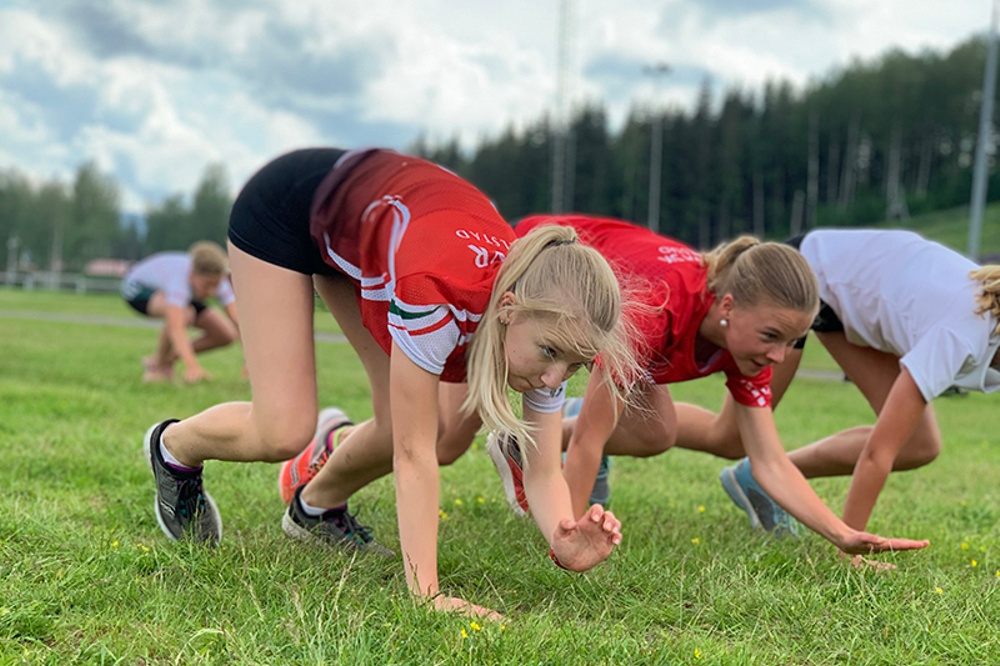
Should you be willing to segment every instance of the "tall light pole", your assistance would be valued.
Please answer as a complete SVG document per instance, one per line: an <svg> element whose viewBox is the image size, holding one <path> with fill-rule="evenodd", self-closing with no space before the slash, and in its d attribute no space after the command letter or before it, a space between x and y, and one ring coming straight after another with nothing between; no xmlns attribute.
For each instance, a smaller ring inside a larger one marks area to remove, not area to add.
<svg viewBox="0 0 1000 666"><path fill-rule="evenodd" d="M573 195L567 165L572 166L570 143L572 139L569 128L569 105L572 94L573 47L575 34L574 25L574 0L561 0L559 15L559 46L557 68L557 81L556 98L553 128L553 150L551 208L551 213L561 213L571 206Z"/></svg>
<svg viewBox="0 0 1000 666"><path fill-rule="evenodd" d="M992 2L991 27L988 42L987 58L985 67L979 124L975 157L969 233L967 255L974 261L978 261L983 213L986 197L988 169L987 160L987 143L992 137L992 119L997 73L997 27L998 15L997 0Z"/></svg>
<svg viewBox="0 0 1000 666"><path fill-rule="evenodd" d="M654 105L651 131L650 150L649 204L647 222L648 228L655 233L659 232L660 201L661 187L663 131L663 113L658 103ZM672 70L668 64L661 62L643 67L644 73L653 77L655 90L659 90L658 81Z"/></svg>

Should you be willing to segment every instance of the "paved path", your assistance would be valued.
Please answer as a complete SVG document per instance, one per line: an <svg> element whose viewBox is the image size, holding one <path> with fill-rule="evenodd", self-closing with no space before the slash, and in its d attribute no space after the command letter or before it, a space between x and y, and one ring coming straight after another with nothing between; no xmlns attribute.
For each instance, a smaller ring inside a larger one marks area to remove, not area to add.
<svg viewBox="0 0 1000 666"><path fill-rule="evenodd" d="M137 314L135 317L123 316L97 315L39 311L15 310L0 309L0 319L12 319L32 321L42 321L90 325L117 326L137 328L159 328L163 325L161 320L143 317ZM346 343L346 339L342 334L329 332L315 332L316 341L331 343Z"/></svg>

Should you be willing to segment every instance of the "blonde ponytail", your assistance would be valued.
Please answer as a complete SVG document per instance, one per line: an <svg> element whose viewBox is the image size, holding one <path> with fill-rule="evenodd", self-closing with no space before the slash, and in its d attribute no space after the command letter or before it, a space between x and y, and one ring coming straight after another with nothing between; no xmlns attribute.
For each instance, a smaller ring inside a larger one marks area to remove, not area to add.
<svg viewBox="0 0 1000 666"><path fill-rule="evenodd" d="M981 284L981 290L976 294L977 314L988 314L1000 320L1000 265L987 265L970 272L969 277ZM994 331L1000 334L1000 322Z"/></svg>
<svg viewBox="0 0 1000 666"><path fill-rule="evenodd" d="M525 444L534 441L530 429L516 416L508 398L507 385L508 366L505 345L505 329L500 322L499 301L506 292L515 293L515 304L509 308L510 312L554 321L560 347L592 360L599 352L610 375L616 372L629 377L635 364L626 341L621 319L622 303L617 278L607 262L595 249L580 243L574 228L552 224L541 226L515 241L497 276L489 303L470 344L468 355L468 394L463 408L468 412L478 412L487 429L509 433Z"/></svg>
<svg viewBox="0 0 1000 666"><path fill-rule="evenodd" d="M815 314L819 307L818 285L814 274L804 257L795 248L779 243L761 242L751 236L743 236L729 243L721 245L702 257L707 270L708 289L718 296L730 293L739 306L750 307L765 303L769 303L796 311Z"/></svg>

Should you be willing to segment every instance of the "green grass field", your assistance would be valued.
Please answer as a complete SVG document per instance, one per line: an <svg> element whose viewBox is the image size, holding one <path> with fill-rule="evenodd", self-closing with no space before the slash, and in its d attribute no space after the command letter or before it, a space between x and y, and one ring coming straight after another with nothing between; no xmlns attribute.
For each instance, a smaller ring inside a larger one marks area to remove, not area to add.
<svg viewBox="0 0 1000 666"><path fill-rule="evenodd" d="M215 381L194 387L141 385L139 359L153 347L155 330L99 323L52 322L34 316L46 312L136 319L117 298L0 291L0 370L0 664L988 664L1000 660L1000 446L997 396L944 397L935 402L945 437L943 456L925 469L891 476L870 525L880 534L932 539L930 549L881 557L899 567L888 573L854 570L836 557L833 547L815 535L780 542L750 531L745 516L729 503L716 477L724 461L678 449L652 459L617 459L611 474L612 507L623 523L624 542L607 563L584 575L567 574L549 563L544 542L532 524L513 517L503 499L501 486L480 443L442 474L440 568L445 590L503 612L506 623L482 623L416 606L406 590L401 564L292 543L281 532L275 465L207 463L206 480L226 523L223 545L212 549L169 542L160 532L153 513L153 482L140 452L144 429L167 416L185 417L220 401L248 399L249 387L239 379L242 358L235 348L204 357ZM872 417L855 387L842 382L798 379L776 415L788 449ZM370 413L363 371L348 345L321 343L318 350L321 403L341 405L358 419ZM357 495L352 506L384 544L398 550L392 483L385 478ZM717 408L725 391L720 377L675 386L674 397ZM819 495L839 512L848 485L845 478L815 482ZM806 348L808 368L833 367L814 341Z"/></svg>

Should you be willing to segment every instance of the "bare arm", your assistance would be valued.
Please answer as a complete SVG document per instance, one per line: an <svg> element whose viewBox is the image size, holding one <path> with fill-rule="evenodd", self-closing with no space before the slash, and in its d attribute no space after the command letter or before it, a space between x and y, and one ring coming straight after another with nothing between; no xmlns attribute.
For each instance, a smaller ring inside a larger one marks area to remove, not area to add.
<svg viewBox="0 0 1000 666"><path fill-rule="evenodd" d="M390 396L393 431L393 464L400 540L407 585L415 595L433 600L437 609L462 610L479 615L496 616L494 612L458 599L440 595L437 565L437 545L440 483L436 447L438 431L438 403L439 377L419 367L394 343L390 363Z"/></svg>
<svg viewBox="0 0 1000 666"><path fill-rule="evenodd" d="M165 317L168 336L175 352L185 366L184 379L188 381L196 381L208 376L198 363L195 352L187 333L188 314L186 309L168 303L165 308Z"/></svg>
<svg viewBox="0 0 1000 666"><path fill-rule="evenodd" d="M854 471L844 510L844 521L850 526L863 530L866 526L879 495L892 469L899 451L916 429L920 422L927 404L908 370L904 366L890 390L875 426L861 452Z"/></svg>
<svg viewBox="0 0 1000 666"><path fill-rule="evenodd" d="M598 471L602 454L606 443L615 429L623 408L623 403L609 391L603 377L603 370L595 366L592 371L581 410L576 422L569 444L563 473L570 491L574 516L582 516L588 507L591 493Z"/></svg>
<svg viewBox="0 0 1000 666"><path fill-rule="evenodd" d="M239 332L239 324L236 306L234 301L224 306L225 311L228 317L233 323Z"/></svg>
<svg viewBox="0 0 1000 666"><path fill-rule="evenodd" d="M770 409L737 405L736 412L740 433L752 464L753 475L768 494L781 506L808 527L830 541L841 550L848 553L868 553L889 550L904 550L924 548L929 542L904 539L887 539L854 529L839 519L818 497L801 473L789 459L780 442Z"/></svg>
<svg viewBox="0 0 1000 666"><path fill-rule="evenodd" d="M581 514L581 518L576 521L571 502L569 490L560 465L561 441L561 417L559 413L541 414L525 406L525 419L536 428L536 445L522 447L526 462L524 480L525 492L532 509L532 515L561 565L575 571L585 571L606 559L621 540L620 524L611 512L606 512L598 504Z"/></svg>

